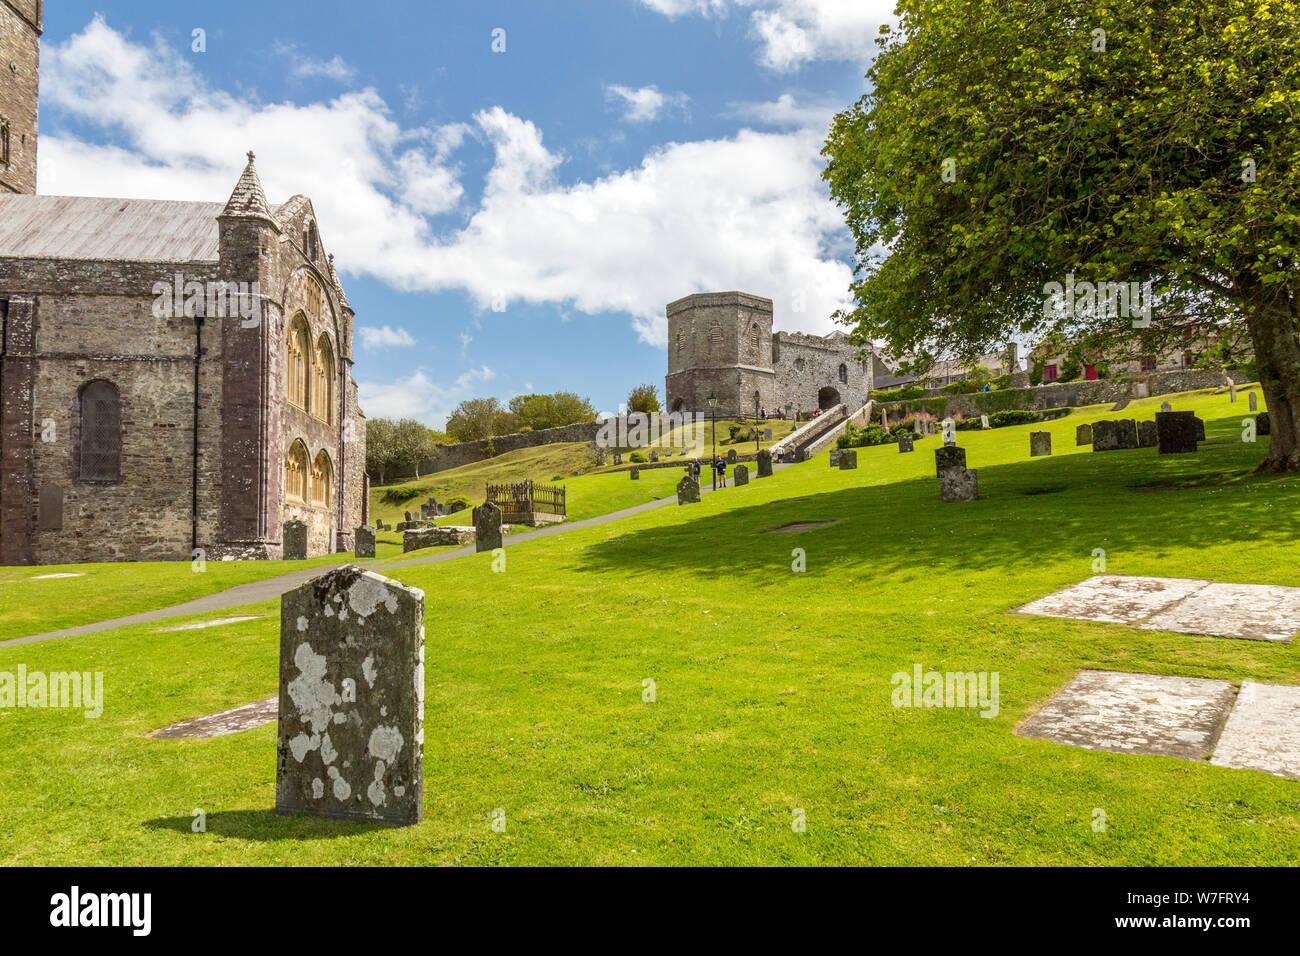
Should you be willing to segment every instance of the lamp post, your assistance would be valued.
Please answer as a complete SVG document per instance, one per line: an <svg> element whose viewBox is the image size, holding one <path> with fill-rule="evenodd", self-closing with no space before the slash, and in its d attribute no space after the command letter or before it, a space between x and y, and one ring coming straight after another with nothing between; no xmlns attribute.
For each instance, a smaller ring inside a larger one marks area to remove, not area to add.
<svg viewBox="0 0 1300 956"><path fill-rule="evenodd" d="M707 399L711 409L711 438L712 450L710 464L711 470L713 474L713 491L717 490L716 446L716 409L718 400L715 394L711 392Z"/></svg>

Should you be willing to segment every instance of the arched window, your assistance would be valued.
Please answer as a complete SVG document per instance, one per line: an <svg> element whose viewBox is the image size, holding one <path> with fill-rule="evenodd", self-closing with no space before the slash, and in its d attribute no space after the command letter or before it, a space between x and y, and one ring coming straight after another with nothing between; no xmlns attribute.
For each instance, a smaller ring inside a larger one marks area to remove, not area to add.
<svg viewBox="0 0 1300 956"><path fill-rule="evenodd" d="M312 351L309 345L309 336L305 320L299 313L290 325L288 340L288 355L286 369L288 402L304 409L308 409L309 381L309 367L312 360Z"/></svg>
<svg viewBox="0 0 1300 956"><path fill-rule="evenodd" d="M328 508L332 493L332 465L326 452L322 450L316 457L312 469L312 476L311 499L313 505Z"/></svg>
<svg viewBox="0 0 1300 956"><path fill-rule="evenodd" d="M802 357L797 357L794 363L796 371L802 371L804 367L804 361Z"/></svg>
<svg viewBox="0 0 1300 956"><path fill-rule="evenodd" d="M316 346L314 366L313 399L313 415L328 424L332 421L333 391L335 368L331 343L326 335L321 335Z"/></svg>
<svg viewBox="0 0 1300 956"><path fill-rule="evenodd" d="M91 481L117 481L120 476L120 405L118 389L107 381L96 381L84 386L80 396L80 479Z"/></svg>
<svg viewBox="0 0 1300 956"><path fill-rule="evenodd" d="M846 364L840 364L838 371L838 378L841 383L847 383L848 379L847 368Z"/></svg>
<svg viewBox="0 0 1300 956"><path fill-rule="evenodd" d="M288 500L305 503L307 498L307 479L308 457L306 448L301 441L295 441L291 446L286 457L285 468L285 493Z"/></svg>

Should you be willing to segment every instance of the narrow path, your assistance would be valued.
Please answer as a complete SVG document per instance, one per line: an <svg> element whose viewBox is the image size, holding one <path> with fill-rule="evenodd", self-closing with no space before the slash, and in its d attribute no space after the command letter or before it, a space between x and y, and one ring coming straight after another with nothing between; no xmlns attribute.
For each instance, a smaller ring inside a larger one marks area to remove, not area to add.
<svg viewBox="0 0 1300 956"><path fill-rule="evenodd" d="M10 647L65 637L80 636L110 629L229 609L271 600L339 566L331 565L299 570L259 581L243 584L180 604L126 616L0 642L0 647ZM521 533L512 533L505 540L509 545L616 521L677 502L675 495L576 522L565 522ZM389 570L450 560L476 553L472 544L457 549L409 559L376 559L357 563L374 570ZM702 494L713 490L708 483L702 482ZM773 464L774 471L785 468L790 464Z"/></svg>

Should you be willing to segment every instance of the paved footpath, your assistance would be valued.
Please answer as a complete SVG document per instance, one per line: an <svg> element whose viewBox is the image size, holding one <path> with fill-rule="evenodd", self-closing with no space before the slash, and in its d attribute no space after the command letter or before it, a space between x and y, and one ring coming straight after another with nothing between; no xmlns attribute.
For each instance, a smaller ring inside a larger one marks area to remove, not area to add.
<svg viewBox="0 0 1300 956"><path fill-rule="evenodd" d="M339 566L333 564L290 572L275 577L240 585L180 604L122 617L0 642L1 648L94 633L100 631L235 608L271 600ZM612 522L677 502L676 495L576 522L566 522L506 536L506 544L516 544L535 539ZM357 563L374 570L389 570L450 560L475 553L473 544L448 551L410 559L376 559ZM790 466L774 464L774 471ZM700 490L707 492L713 490L707 485Z"/></svg>

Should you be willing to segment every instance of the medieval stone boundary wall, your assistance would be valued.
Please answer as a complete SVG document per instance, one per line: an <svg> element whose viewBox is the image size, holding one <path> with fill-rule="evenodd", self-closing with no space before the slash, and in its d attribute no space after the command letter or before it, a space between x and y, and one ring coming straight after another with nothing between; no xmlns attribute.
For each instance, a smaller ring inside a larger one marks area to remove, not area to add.
<svg viewBox="0 0 1300 956"><path fill-rule="evenodd" d="M603 421L570 424L553 428L493 437L489 439L439 446L431 457L420 462L417 468L404 478L414 478L416 470L422 476L481 461L515 450L557 443L586 442L594 441L603 426ZM392 477L401 481L403 476L395 472Z"/></svg>

